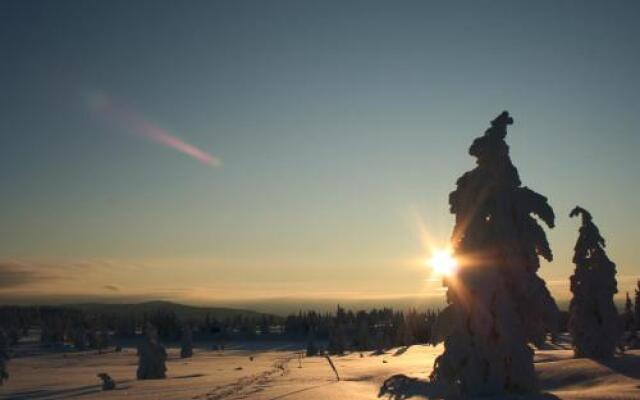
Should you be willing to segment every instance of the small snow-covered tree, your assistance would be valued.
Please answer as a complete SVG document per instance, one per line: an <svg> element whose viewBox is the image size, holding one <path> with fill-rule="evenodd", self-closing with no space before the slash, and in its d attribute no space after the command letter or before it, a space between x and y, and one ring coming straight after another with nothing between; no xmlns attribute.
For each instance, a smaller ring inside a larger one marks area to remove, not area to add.
<svg viewBox="0 0 640 400"><path fill-rule="evenodd" d="M98 336L98 348L100 352L105 349L109 347L110 343L110 339L108 330L105 329L107 328L103 328L100 332Z"/></svg>
<svg viewBox="0 0 640 400"><path fill-rule="evenodd" d="M182 331L181 348L181 358L189 358L193 356L193 346L192 331L190 326L188 323L184 323Z"/></svg>
<svg viewBox="0 0 640 400"><path fill-rule="evenodd" d="M411 346L414 342L414 338L413 338L405 320L403 313L397 313L394 317L394 325L395 331L394 346Z"/></svg>
<svg viewBox="0 0 640 400"><path fill-rule="evenodd" d="M633 308L633 304L629 295L629 292L626 292L625 308L623 316L624 330L627 332L632 332L634 329L634 321Z"/></svg>
<svg viewBox="0 0 640 400"><path fill-rule="evenodd" d="M271 325L270 321L266 315L262 317L260 323L260 335L263 336L270 334L270 325Z"/></svg>
<svg viewBox="0 0 640 400"><path fill-rule="evenodd" d="M635 289L634 310L634 314L635 330L639 330L640 328L640 280L638 280L637 283L637 288Z"/></svg>
<svg viewBox="0 0 640 400"><path fill-rule="evenodd" d="M573 339L574 353L576 357L586 357L598 359L605 359L613 356L620 336L619 318L613 297L617 293L616 266L608 257L604 249L605 241L593 221L590 213L581 207L575 207L570 214L571 217L580 215L582 219L582 224L579 230L579 236L576 243L573 261L576 266L574 273L571 277L571 291L573 295L570 305L569 330Z"/></svg>
<svg viewBox="0 0 640 400"><path fill-rule="evenodd" d="M86 335L88 347L91 349L99 349L100 347L98 333L95 327L91 326L87 331Z"/></svg>
<svg viewBox="0 0 640 400"><path fill-rule="evenodd" d="M540 266L538 256L551 260L552 254L543 229L538 223L539 219L550 227L554 227L554 214L545 197L522 185L518 173L509 156L509 148L504 139L513 120L506 111L493 120L483 136L475 139L468 152L477 159L477 166L457 180L457 189L450 194L450 208L456 219L452 242L460 267L453 275L445 279L448 305L440 315L433 340L444 339L445 350L436 360L431 378L434 383L446 385L451 395L473 396L536 391L536 380L533 363L533 351L529 343L541 345L549 332L555 331L558 319L558 309L544 282L536 273Z"/></svg>
<svg viewBox="0 0 640 400"><path fill-rule="evenodd" d="M84 351L86 348L86 331L82 323L80 323L73 331L73 343L76 350L80 351Z"/></svg>
<svg viewBox="0 0 640 400"><path fill-rule="evenodd" d="M7 367L7 362L9 359L9 352L8 339L6 336L4 331L0 328L0 386L2 386L5 380L9 378Z"/></svg>
<svg viewBox="0 0 640 400"><path fill-rule="evenodd" d="M159 342L157 330L150 324L147 324L145 331L145 337L143 341L138 347L138 360L137 379L141 380L146 379L162 379L166 377L166 367L165 363L167 358L167 353L165 348Z"/></svg>
<svg viewBox="0 0 640 400"><path fill-rule="evenodd" d="M628 335L626 342L627 347L631 349L636 349L640 348L640 338L638 334L638 329L640 329L640 279L637 282L637 287L635 290L635 299L632 312L633 318L633 322Z"/></svg>
<svg viewBox="0 0 640 400"><path fill-rule="evenodd" d="M307 343L306 352L306 356L311 357L309 356L314 356L318 355L319 351L316 342L315 338L314 327L310 328L308 332Z"/></svg>
<svg viewBox="0 0 640 400"><path fill-rule="evenodd" d="M372 345L369 323L363 319L358 322L355 338L356 344L356 349L360 351L364 351L370 349Z"/></svg>
<svg viewBox="0 0 640 400"><path fill-rule="evenodd" d="M328 338L328 349L329 354L343 355L347 349L347 340L344 323L338 321L333 324L329 327Z"/></svg>
<svg viewBox="0 0 640 400"><path fill-rule="evenodd" d="M637 334L635 326L634 313L633 303L629 295L629 292L626 292L625 308L622 320L623 318L624 331L626 332L624 336L624 344L627 348L632 349L637 349L640 345L640 339Z"/></svg>

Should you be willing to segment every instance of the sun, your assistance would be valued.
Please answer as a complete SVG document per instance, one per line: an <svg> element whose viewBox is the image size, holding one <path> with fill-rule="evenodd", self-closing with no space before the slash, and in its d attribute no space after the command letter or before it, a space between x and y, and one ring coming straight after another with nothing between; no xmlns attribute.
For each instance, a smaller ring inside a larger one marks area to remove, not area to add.
<svg viewBox="0 0 640 400"><path fill-rule="evenodd" d="M426 263L433 271L440 275L445 276L449 276L453 275L456 271L458 267L458 263L454 257L450 249L445 249L443 250L438 250L434 251L430 259Z"/></svg>

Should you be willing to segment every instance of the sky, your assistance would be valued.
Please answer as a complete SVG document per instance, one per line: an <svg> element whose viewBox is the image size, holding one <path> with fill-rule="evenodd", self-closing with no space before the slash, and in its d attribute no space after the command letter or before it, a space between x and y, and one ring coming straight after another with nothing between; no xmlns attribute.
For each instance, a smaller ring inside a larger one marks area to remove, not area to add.
<svg viewBox="0 0 640 400"><path fill-rule="evenodd" d="M567 216L577 203L590 211L607 242L608 255L617 265L620 297L639 279L640 171L637 158L640 147L640 3L633 1L333 1L66 1L44 2L0 0L0 301L4 303L166 299L195 304L259 306L266 304L337 302L425 304L444 301L441 280L424 265L432 247L446 247L454 224L447 203L457 177L476 165L467 148L501 110L509 110L515 120L506 139L523 184L547 196L557 215L557 227L547 232L555 258L539 271L559 303L567 299L572 253L580 222Z"/></svg>

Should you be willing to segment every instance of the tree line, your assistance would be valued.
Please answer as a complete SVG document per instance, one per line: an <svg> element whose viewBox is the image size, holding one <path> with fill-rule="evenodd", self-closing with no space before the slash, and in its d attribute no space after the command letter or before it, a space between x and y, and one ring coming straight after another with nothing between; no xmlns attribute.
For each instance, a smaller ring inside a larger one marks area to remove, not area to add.
<svg viewBox="0 0 640 400"><path fill-rule="evenodd" d="M418 343L430 343L431 332L438 315L438 310L419 311L415 310L399 311L389 308L354 311L338 306L334 312L301 311L284 317L272 315L238 315L218 319L208 313L203 318L195 317L181 318L171 308L162 308L140 315L103 312L89 312L71 307L59 306L0 306L0 327L9 346L17 344L20 339L30 334L37 334L41 345L45 347L71 346L77 350L102 349L126 339L134 339L143 335L146 326L153 326L161 340L170 342L180 340L186 327L192 332L194 340L210 340L219 344L232 340L287 339L312 342L318 349L324 349L333 353L341 353L347 350L371 350Z"/></svg>

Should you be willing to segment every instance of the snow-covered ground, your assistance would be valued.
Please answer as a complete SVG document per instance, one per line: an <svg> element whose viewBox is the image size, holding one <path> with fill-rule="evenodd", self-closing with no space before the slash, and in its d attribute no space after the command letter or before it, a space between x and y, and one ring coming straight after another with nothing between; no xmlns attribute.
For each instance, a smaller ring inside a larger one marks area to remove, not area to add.
<svg viewBox="0 0 640 400"><path fill-rule="evenodd" d="M73 352L36 354L12 359L9 365L10 379L0 390L0 399L113 399L120 398L143 399L262 399L313 400L340 399L351 400L384 398L399 399L418 399L433 398L434 393L426 382L436 356L442 351L442 347L417 345L409 348L394 349L383 355L360 354L356 353L332 358L342 380L338 382L326 359L322 357L301 358L296 350L254 350L240 349L219 351L196 348L194 357L190 359L179 359L179 348L169 348L168 379L149 381L136 381L135 376L137 361L135 349L126 347L121 353L98 354L94 351L78 353ZM537 352L536 368L539 373L543 394L534 398L555 399L640 399L640 351L635 350L604 364L586 359L573 359L571 349L556 348ZM116 391L103 392L96 374L102 372L110 374L117 383Z"/></svg>

